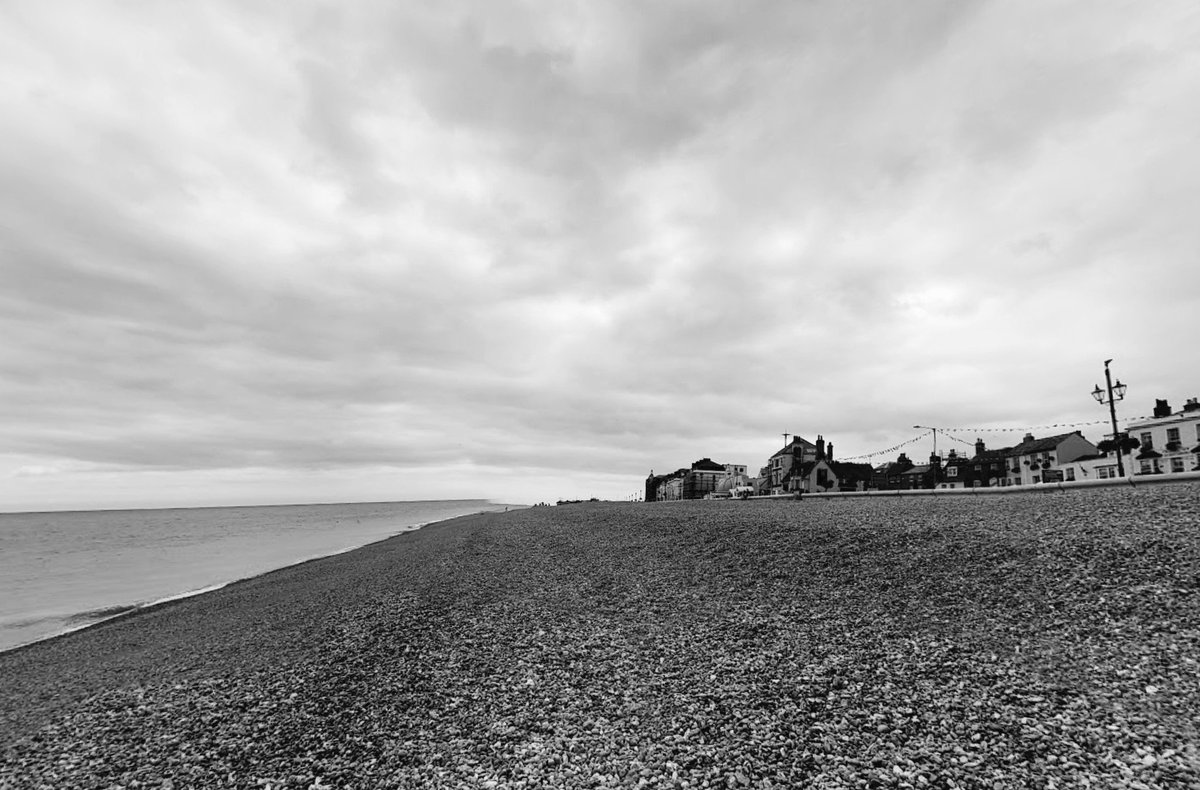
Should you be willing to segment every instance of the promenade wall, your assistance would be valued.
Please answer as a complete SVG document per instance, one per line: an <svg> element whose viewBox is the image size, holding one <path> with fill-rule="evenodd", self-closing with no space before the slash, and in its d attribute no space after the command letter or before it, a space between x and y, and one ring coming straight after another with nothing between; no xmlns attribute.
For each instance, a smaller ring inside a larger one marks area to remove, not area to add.
<svg viewBox="0 0 1200 790"><path fill-rule="evenodd" d="M1200 480L1200 472L1183 472L1154 475L1139 475L1117 478L1069 481L1015 486L963 488L892 490L876 490L847 492L804 493L801 498L869 497L904 496L988 496L1035 492L1047 492L1078 489L1124 487L1136 488Z"/></svg>
<svg viewBox="0 0 1200 790"><path fill-rule="evenodd" d="M1154 475L1140 475L1117 478L1070 481L1024 485L968 488L875 490L847 492L835 491L819 493L805 493L801 495L790 493L752 497L746 501L764 500L817 499L867 497L922 497L991 496L1024 493L1050 492L1077 489L1125 487L1140 488L1167 484L1191 482L1200 480L1200 471L1168 473ZM669 502L690 500L666 500Z"/></svg>

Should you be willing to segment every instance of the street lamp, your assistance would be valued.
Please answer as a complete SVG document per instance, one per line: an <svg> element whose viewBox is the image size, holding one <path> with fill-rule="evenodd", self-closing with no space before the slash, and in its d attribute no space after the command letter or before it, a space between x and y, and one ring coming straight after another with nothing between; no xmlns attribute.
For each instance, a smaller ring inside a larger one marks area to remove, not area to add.
<svg viewBox="0 0 1200 790"><path fill-rule="evenodd" d="M914 425L913 428L918 429L930 430L933 436L933 453L936 457L937 453L937 428L933 428L928 426Z"/></svg>
<svg viewBox="0 0 1200 790"><path fill-rule="evenodd" d="M1118 470L1119 476L1123 478L1125 474L1122 456L1121 436L1118 429L1115 406L1115 402L1124 399L1127 387L1118 379L1116 385L1113 384L1109 366L1113 359L1105 360L1106 392L1097 385L1091 394L1098 403L1109 406L1114 441L1116 448Z"/></svg>

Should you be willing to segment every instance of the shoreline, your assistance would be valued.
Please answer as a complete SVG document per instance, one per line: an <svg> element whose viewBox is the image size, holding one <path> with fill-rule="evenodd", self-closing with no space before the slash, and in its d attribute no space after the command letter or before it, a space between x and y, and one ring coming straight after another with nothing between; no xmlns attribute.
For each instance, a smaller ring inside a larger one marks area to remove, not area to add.
<svg viewBox="0 0 1200 790"><path fill-rule="evenodd" d="M83 631L118 620L134 616L161 606L211 593L236 584L315 561L348 553L410 533L431 525L463 516L454 516L447 519L436 519L404 527L386 536L326 553L321 553L245 576L211 583L195 589L174 593L148 601L140 601L127 604L115 604L105 609L112 610L112 614L65 627L51 634L10 646L0 646L0 656ZM86 611L53 618L63 620L68 623L79 618L86 618L90 613ZM291 505L263 505L253 507L291 507ZM473 516L495 511L481 510L467 516ZM173 508L169 510L190 510L194 508ZM499 505L512 509L512 505Z"/></svg>

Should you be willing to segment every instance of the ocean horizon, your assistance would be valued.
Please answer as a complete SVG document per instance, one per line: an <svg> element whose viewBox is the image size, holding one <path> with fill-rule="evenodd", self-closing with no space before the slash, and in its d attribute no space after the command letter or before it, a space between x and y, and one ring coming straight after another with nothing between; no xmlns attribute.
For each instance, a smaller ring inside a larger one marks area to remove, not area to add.
<svg viewBox="0 0 1200 790"><path fill-rule="evenodd" d="M302 562L348 551L436 522L460 516L523 506L493 502L485 499L386 502L52 511L0 513L0 652L84 628L143 607L218 589L228 584Z"/></svg>

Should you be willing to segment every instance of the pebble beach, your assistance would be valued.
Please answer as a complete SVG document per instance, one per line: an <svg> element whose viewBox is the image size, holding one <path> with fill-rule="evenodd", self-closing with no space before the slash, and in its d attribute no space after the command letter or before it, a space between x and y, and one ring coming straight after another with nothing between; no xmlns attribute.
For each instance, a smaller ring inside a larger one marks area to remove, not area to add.
<svg viewBox="0 0 1200 790"><path fill-rule="evenodd" d="M89 629L0 654L0 788L762 788L766 787L1103 788L1200 788L1200 483L971 497L576 504L464 517L106 622Z"/></svg>

